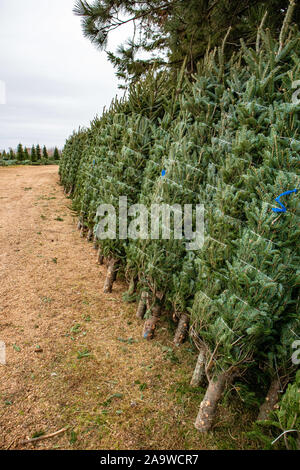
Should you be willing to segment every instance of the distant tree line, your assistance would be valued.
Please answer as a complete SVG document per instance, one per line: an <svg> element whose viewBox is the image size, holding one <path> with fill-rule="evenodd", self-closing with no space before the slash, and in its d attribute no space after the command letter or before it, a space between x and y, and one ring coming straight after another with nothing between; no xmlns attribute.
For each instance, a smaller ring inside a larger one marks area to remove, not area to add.
<svg viewBox="0 0 300 470"><path fill-rule="evenodd" d="M4 164L9 161L14 163L33 164L45 164L50 163L54 161L58 161L60 159L61 153L56 146L53 151L48 149L44 145L42 149L41 149L40 145L35 146L33 145L30 149L24 146L20 143L15 151L11 147L7 152L6 150L0 151L0 163Z"/></svg>

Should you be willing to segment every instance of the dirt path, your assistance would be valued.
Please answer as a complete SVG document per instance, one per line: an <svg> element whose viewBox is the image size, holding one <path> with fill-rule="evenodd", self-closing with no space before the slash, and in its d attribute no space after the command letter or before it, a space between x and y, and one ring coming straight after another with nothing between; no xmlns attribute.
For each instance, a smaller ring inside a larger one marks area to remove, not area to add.
<svg viewBox="0 0 300 470"><path fill-rule="evenodd" d="M169 323L162 323L155 340L150 343L141 339L142 325L134 316L135 305L124 303L120 296L126 287L119 280L114 287L113 294L107 296L101 292L106 268L96 264L96 253L92 245L81 239L76 228L76 221L70 210L70 200L66 199L58 182L57 167L40 167L0 168L0 339L6 343L7 363L0 366L0 449L22 449L178 449L217 448L220 438L224 446L224 436L200 436L192 426L202 394L189 388L187 384L192 372L195 356L188 343L179 350L173 349ZM19 442L37 435L53 433L64 427L68 428L65 433L55 438L24 446Z"/></svg>

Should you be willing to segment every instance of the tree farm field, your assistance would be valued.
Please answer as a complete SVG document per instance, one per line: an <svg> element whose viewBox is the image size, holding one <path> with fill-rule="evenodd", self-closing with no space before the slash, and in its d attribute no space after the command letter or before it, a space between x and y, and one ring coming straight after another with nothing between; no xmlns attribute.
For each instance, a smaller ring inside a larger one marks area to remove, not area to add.
<svg viewBox="0 0 300 470"><path fill-rule="evenodd" d="M250 411L241 408L241 403L237 398L238 390L231 390L228 398L219 409L217 422L212 432L202 436L192 425L205 389L188 386L194 367L195 350L189 341L177 349L172 342L176 326L162 317L153 342L144 341L142 337L143 326L135 316L135 304L126 303L121 299L126 286L122 279L118 279L110 296L102 293L107 267L97 265L97 256L92 244L80 238L70 200L64 194L58 178L58 167L54 166L0 168L0 340L6 343L6 365L0 365L0 449L198 449L249 448L255 446L246 436L252 417ZM66 430L54 437L26 444L21 441L54 433L62 429Z"/></svg>

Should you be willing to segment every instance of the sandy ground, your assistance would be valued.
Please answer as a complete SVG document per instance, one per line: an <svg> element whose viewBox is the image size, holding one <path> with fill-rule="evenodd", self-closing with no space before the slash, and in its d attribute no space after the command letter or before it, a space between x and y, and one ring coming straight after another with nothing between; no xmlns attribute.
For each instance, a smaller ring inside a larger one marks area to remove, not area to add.
<svg viewBox="0 0 300 470"><path fill-rule="evenodd" d="M126 286L118 281L112 294L104 296L102 289L106 268L97 266L94 247L80 238L76 226L76 221L70 210L70 200L66 199L58 182L57 167L38 167L0 168L0 339L6 343L7 363L0 368L0 448L32 448L32 445L21 446L19 442L40 433L49 434L67 426L69 430L59 437L33 444L35 448L158 448L162 438L154 428L159 413L161 394L165 394L166 405L170 407L167 390L161 390L161 362L165 356L163 349L154 343L150 346L141 339L142 326L134 317L134 305L124 304L120 297ZM163 437L166 446L183 444L182 437L177 444ZM173 409L168 419L171 426L177 420ZM170 369L169 361L164 360L165 370ZM81 352L89 354L79 359Z"/></svg>
<svg viewBox="0 0 300 470"><path fill-rule="evenodd" d="M0 340L6 343L6 365L0 365L0 449L180 449L223 448L244 445L239 442L241 431L230 411L220 418L220 423L229 422L233 431L218 434L201 437L192 426L204 391L191 389L188 385L196 359L195 353L188 342L178 350L172 344L174 326L163 320L154 341L148 342L142 339L143 324L134 317L136 305L123 303L121 296L127 286L119 281L114 285L113 294L102 294L106 268L98 265L93 245L80 238L70 200L65 197L59 183L57 166L0 168ZM31 444L22 444L23 440L55 432L63 428L67 430L61 435Z"/></svg>

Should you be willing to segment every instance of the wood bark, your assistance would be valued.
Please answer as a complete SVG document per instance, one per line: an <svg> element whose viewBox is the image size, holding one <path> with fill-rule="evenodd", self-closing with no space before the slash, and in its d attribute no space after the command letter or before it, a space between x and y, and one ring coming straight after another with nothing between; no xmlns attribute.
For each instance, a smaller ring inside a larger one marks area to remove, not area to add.
<svg viewBox="0 0 300 470"><path fill-rule="evenodd" d="M105 293L111 293L112 291L113 284L115 281L117 276L118 266L118 260L114 258L112 258L109 260L106 278L103 289L104 294Z"/></svg>
<svg viewBox="0 0 300 470"><path fill-rule="evenodd" d="M96 250L98 250L98 241L96 237L97 236L94 236L93 243L93 248Z"/></svg>
<svg viewBox="0 0 300 470"><path fill-rule="evenodd" d="M73 185L68 189L70 190L66 190L67 197L71 197L74 191L74 185Z"/></svg>
<svg viewBox="0 0 300 470"><path fill-rule="evenodd" d="M197 360L192 379L191 380L190 385L193 387L199 387L202 383L205 377L205 355L203 350L200 350Z"/></svg>
<svg viewBox="0 0 300 470"><path fill-rule="evenodd" d="M187 335L188 330L189 326L189 316L186 314L182 314L180 318L174 339L174 343L177 347L178 346L183 343Z"/></svg>
<svg viewBox="0 0 300 470"><path fill-rule="evenodd" d="M102 253L102 249L100 248L99 248L98 253L98 263L101 265L105 264L104 263L104 257Z"/></svg>
<svg viewBox="0 0 300 470"><path fill-rule="evenodd" d="M161 312L161 308L159 305L155 305L152 309L152 314L151 318L147 319L145 322L143 332L143 338L149 340L153 339L154 336L157 323L158 323Z"/></svg>
<svg viewBox="0 0 300 470"><path fill-rule="evenodd" d="M211 430L214 420L217 408L218 403L222 396L224 392L228 379L228 375L224 372L212 378L209 382L209 384L204 397L201 403L200 407L195 423L195 428L201 432L206 432Z"/></svg>
<svg viewBox="0 0 300 470"><path fill-rule="evenodd" d="M92 241L93 237L93 230L91 229L89 229L87 236L87 241L90 242Z"/></svg>
<svg viewBox="0 0 300 470"><path fill-rule="evenodd" d="M86 234L86 230L84 226L82 226L80 233L80 237L83 238L84 238Z"/></svg>
<svg viewBox="0 0 300 470"><path fill-rule="evenodd" d="M264 402L261 406L259 412L257 420L259 421L263 421L268 419L271 411L274 411L275 407L275 406L278 402L278 398L279 392L281 389L281 384L279 378L274 378L276 379L273 379L270 386L266 397Z"/></svg>
<svg viewBox="0 0 300 470"><path fill-rule="evenodd" d="M33 443L38 441L47 439L52 438L67 431L67 428L64 428L56 432L46 435L41 436L39 437L26 440L19 442L19 445L25 445L29 443Z"/></svg>
<svg viewBox="0 0 300 470"><path fill-rule="evenodd" d="M146 311L147 305L147 301L148 293L146 292L142 292L138 306L137 310L136 315L137 318L142 320L144 318Z"/></svg>

